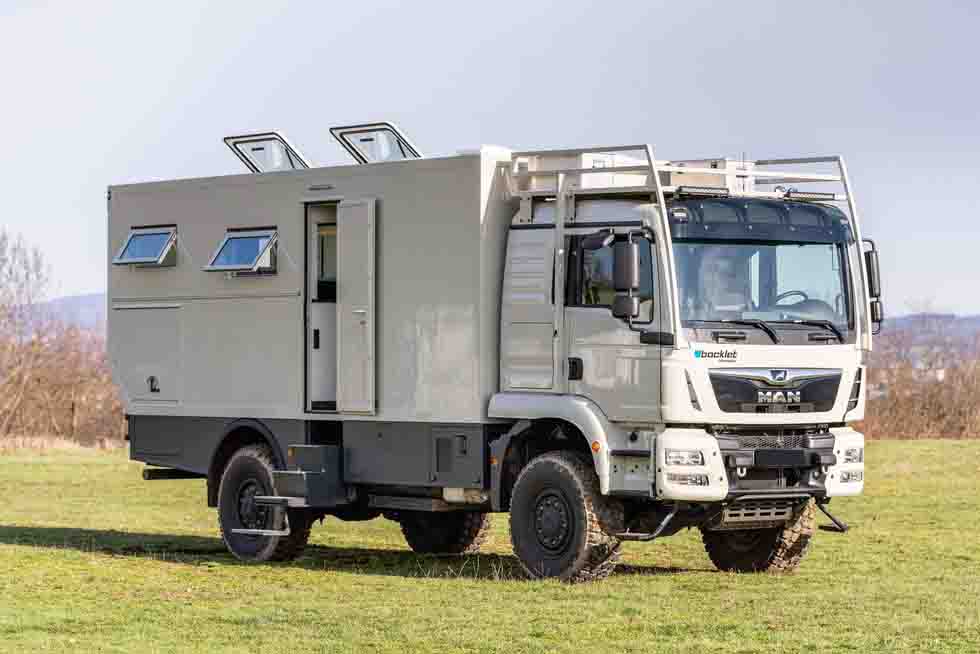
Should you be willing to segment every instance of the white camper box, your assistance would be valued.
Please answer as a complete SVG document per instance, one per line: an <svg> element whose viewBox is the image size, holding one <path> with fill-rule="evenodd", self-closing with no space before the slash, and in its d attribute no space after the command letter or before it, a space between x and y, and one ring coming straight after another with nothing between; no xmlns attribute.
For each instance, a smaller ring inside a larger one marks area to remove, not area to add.
<svg viewBox="0 0 980 654"><path fill-rule="evenodd" d="M116 186L109 190L108 248L118 253L135 230L173 227L175 239L167 265L110 265L108 283L110 355L131 419L143 421L133 444L134 454L149 462L205 472L230 419L278 420L276 439L304 443L303 421L350 419L363 423L485 424L490 396L498 389L499 298L506 233L516 208L504 192L497 162L510 160L508 151L486 148L476 152L441 158ZM232 230L259 231L275 242L275 271L226 271L210 260ZM323 251L321 232L336 233L336 304L317 297L320 265L334 253ZM194 425L174 418L195 418Z"/></svg>

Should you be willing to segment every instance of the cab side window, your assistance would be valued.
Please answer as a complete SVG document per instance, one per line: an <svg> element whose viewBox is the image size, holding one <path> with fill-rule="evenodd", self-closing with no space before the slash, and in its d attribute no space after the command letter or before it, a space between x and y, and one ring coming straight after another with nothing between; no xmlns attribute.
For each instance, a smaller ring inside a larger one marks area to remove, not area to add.
<svg viewBox="0 0 980 654"><path fill-rule="evenodd" d="M590 251L582 248L583 236L571 236L568 243L569 261L566 288L566 306L591 307L610 310L616 294L613 275L613 246ZM638 294L640 301L640 315L635 323L648 323L653 321L654 279L651 242L644 238L636 239L640 246L641 284Z"/></svg>

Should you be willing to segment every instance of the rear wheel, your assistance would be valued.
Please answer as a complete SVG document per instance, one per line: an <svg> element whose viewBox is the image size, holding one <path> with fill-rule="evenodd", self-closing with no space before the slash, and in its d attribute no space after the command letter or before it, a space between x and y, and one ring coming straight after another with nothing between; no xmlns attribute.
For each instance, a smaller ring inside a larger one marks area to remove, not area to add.
<svg viewBox="0 0 980 654"><path fill-rule="evenodd" d="M430 554L468 554L477 552L487 539L490 523L490 515L482 512L458 511L434 513L405 511L399 513L398 520L407 543L414 552Z"/></svg>
<svg viewBox="0 0 980 654"><path fill-rule="evenodd" d="M784 527L765 529L726 531L702 530L702 540L710 559L719 570L738 572L791 572L797 568L808 549L814 531L815 519L815 502L811 499Z"/></svg>
<svg viewBox="0 0 980 654"><path fill-rule="evenodd" d="M218 516L223 539L230 552L242 561L282 561L294 559L301 554L308 540L312 521L309 513L299 510L289 510L288 515L290 534L285 536L256 536L232 533L236 529L252 529L281 530L285 523L282 509L257 505L254 500L256 496L275 495L272 472L274 468L272 454L268 447L263 445L250 445L240 449L231 457L222 474L218 494Z"/></svg>
<svg viewBox="0 0 980 654"><path fill-rule="evenodd" d="M540 455L527 464L516 480L511 497L510 521L513 549L526 573L533 578L556 578L567 581L584 581L604 578L613 571L620 555L620 541L614 536L623 522L623 505L601 495L598 480L592 466L582 456L566 451L555 451Z"/></svg>

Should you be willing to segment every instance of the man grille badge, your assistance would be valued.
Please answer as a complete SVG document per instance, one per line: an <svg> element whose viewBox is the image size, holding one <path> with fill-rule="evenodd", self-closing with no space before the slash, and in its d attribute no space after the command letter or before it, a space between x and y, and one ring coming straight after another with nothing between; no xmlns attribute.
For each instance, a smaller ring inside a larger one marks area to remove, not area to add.
<svg viewBox="0 0 980 654"><path fill-rule="evenodd" d="M782 383L786 382L787 378L787 370L783 369L784 370L770 370L770 374L772 381L778 383Z"/></svg>

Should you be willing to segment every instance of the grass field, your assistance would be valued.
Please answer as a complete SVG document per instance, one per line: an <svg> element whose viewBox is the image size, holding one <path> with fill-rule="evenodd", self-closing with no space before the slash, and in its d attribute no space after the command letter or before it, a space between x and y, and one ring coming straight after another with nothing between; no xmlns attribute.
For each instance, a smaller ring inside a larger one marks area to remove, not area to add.
<svg viewBox="0 0 980 654"><path fill-rule="evenodd" d="M753 652L757 651L980 652L980 441L871 442L866 496L834 502L833 508L855 528L845 536L821 531L796 575L733 575L713 570L694 531L651 544L627 544L623 567L606 582L573 586L520 580L510 549L505 515L497 516L487 553L467 558L422 558L407 551L396 525L381 519L366 523L343 523L330 518L313 532L313 544L302 559L290 564L244 565L227 555L217 534L214 512L204 507L204 483L199 481L143 482L139 465L127 461L124 452L15 452L0 459L0 651L241 652L541 652Z"/></svg>

